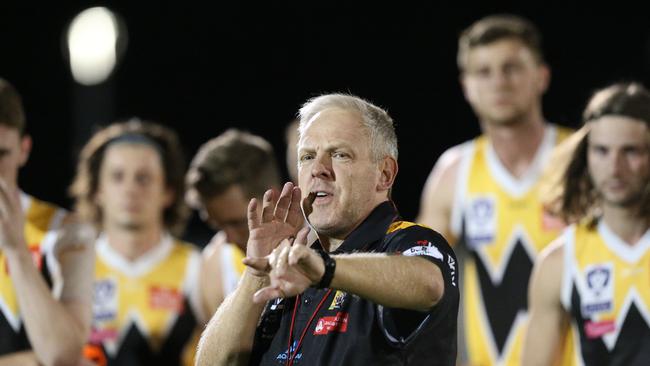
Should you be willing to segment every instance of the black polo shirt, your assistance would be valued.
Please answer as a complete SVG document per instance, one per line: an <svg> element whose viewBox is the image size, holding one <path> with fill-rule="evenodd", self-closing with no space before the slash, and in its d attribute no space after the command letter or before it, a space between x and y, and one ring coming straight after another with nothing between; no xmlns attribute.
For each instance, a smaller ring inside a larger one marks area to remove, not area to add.
<svg viewBox="0 0 650 366"><path fill-rule="evenodd" d="M273 300L267 304L256 332L251 365L287 365L290 356L294 365L318 366L323 365L456 365L457 316L459 300L457 263L455 255L443 236L428 228L400 220L399 216L392 202L386 201L375 208L366 220L356 229L349 236L333 254L360 252L392 253L422 257L438 266L443 275L445 283L444 295L436 306L426 312L384 307L350 293L334 290L309 288L302 294L293 298ZM321 247L317 241L313 247ZM402 286L411 286L407 281Z"/></svg>

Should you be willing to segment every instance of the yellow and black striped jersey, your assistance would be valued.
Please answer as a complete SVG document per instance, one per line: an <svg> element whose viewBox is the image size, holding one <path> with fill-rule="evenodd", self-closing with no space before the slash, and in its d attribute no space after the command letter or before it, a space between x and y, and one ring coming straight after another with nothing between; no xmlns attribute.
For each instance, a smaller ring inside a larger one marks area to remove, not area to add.
<svg viewBox="0 0 650 366"><path fill-rule="evenodd" d="M631 366L650 365L650 228L636 244L630 245L618 236L601 219L595 227L582 223L569 227L564 234L564 268L561 300L564 308L571 316L571 334L574 341L573 365L594 365Z"/></svg>
<svg viewBox="0 0 650 366"><path fill-rule="evenodd" d="M63 209L49 203L40 200L21 192L20 200L25 217L25 225L24 232L26 244L32 254L33 261L50 286L52 286L53 276L58 276L58 265L54 256L54 248L57 232L67 212ZM8 265L7 259L0 249L0 355L14 352L31 348L27 338L16 295L11 278L11 270Z"/></svg>
<svg viewBox="0 0 650 366"><path fill-rule="evenodd" d="M570 134L570 130L548 125L542 142L527 172L520 178L513 177L501 163L487 138L482 136L461 146L462 155L451 218L451 231L469 251L463 262L462 296L464 316L463 320L466 354L470 365L519 365L520 352L523 345L524 326L527 320L527 288L534 261L538 253L557 236L562 228L560 221L546 214L539 196L540 179L554 147Z"/></svg>
<svg viewBox="0 0 650 366"><path fill-rule="evenodd" d="M108 365L181 365L190 364L195 349L199 321L204 318L200 313L198 286L200 255L193 245L181 242L165 234L158 245L134 261L127 260L110 246L106 237L102 236L97 240L92 332L86 352L106 359Z"/></svg>

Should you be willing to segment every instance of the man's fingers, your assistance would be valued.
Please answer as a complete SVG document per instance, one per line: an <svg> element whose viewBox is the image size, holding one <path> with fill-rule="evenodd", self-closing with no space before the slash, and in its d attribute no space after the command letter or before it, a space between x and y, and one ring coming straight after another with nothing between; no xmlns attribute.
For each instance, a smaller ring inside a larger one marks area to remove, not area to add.
<svg viewBox="0 0 650 366"><path fill-rule="evenodd" d="M312 250L304 246L293 246L288 256L288 264L289 266L293 266L297 264L303 259L307 257L310 253L308 253Z"/></svg>
<svg viewBox="0 0 650 366"><path fill-rule="evenodd" d="M270 189L265 192L263 199L262 208L262 223L269 222L273 219L273 215L275 206L274 198L275 200L275 191L272 189Z"/></svg>
<svg viewBox="0 0 650 366"><path fill-rule="evenodd" d="M289 212L288 212L286 221L290 224L295 227L302 227L304 223L303 213L302 213L300 201L301 197L301 191L299 187L294 187L291 193L291 204L289 208Z"/></svg>
<svg viewBox="0 0 650 366"><path fill-rule="evenodd" d="M257 208L258 202L256 198L252 198L249 203L247 212L248 226L249 230L255 229L256 228L260 226L260 221L257 212Z"/></svg>
<svg viewBox="0 0 650 366"><path fill-rule="evenodd" d="M278 298L283 298L286 296L279 287L275 286L270 286L261 289L256 292L253 296L253 301L256 303L262 303Z"/></svg>
<svg viewBox="0 0 650 366"><path fill-rule="evenodd" d="M279 254L276 261L272 266L275 272L278 276L282 276L285 272L286 274L288 257L291 247L289 246L284 246Z"/></svg>
<svg viewBox="0 0 650 366"><path fill-rule="evenodd" d="M293 183L287 182L283 187L275 208L274 216L277 220L281 221L285 221L289 207L291 203L291 196L293 187Z"/></svg>
<svg viewBox="0 0 650 366"><path fill-rule="evenodd" d="M304 220L308 221L309 217L313 210L313 203L316 197L316 193L312 192L302 199L301 203L302 213L304 216Z"/></svg>
<svg viewBox="0 0 650 366"><path fill-rule="evenodd" d="M298 232L294 241L292 242L296 245L300 245L305 246L307 245L307 237L310 231L310 227L304 227Z"/></svg>
<svg viewBox="0 0 650 366"><path fill-rule="evenodd" d="M269 259L265 257L259 258L245 257L242 261L245 265L259 271L264 272L269 272L271 269L269 262Z"/></svg>

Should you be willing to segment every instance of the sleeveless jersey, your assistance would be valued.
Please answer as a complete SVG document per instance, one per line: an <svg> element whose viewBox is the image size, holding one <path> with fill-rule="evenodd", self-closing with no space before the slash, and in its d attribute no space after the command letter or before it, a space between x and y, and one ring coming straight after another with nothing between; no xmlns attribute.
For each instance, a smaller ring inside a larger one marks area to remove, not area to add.
<svg viewBox="0 0 650 366"><path fill-rule="evenodd" d="M591 227L583 223L572 226L565 231L564 264L562 291L562 305L571 317L570 328L574 342L573 362L577 365L592 365L631 366L650 365L650 228L637 244L630 246L619 237L601 220L596 227Z"/></svg>
<svg viewBox="0 0 650 366"><path fill-rule="evenodd" d="M46 202L41 201L22 192L20 198L23 212L25 216L25 225L24 232L26 244L31 252L34 263L43 275L48 285L52 286L53 281L58 275L58 266L54 257L54 246L56 239L56 232L66 214L65 210ZM4 254L0 249L0 355L31 349L26 333L18 304L18 300L11 279L11 272ZM55 283L59 286L61 282L56 279Z"/></svg>
<svg viewBox="0 0 650 366"><path fill-rule="evenodd" d="M239 280L243 274L245 267L242 261L246 254L235 244L224 243L219 246L220 254L219 256L221 268L222 282L224 297L228 295L234 291L238 284Z"/></svg>
<svg viewBox="0 0 650 366"><path fill-rule="evenodd" d="M198 321L204 317L200 315L198 284L200 260L198 251L192 244L180 242L166 233L157 246L134 261L128 261L112 248L104 235L97 240L92 329L89 345L85 348L85 355L100 364L117 365L172 365L191 364L198 337Z"/></svg>
<svg viewBox="0 0 650 366"><path fill-rule="evenodd" d="M539 195L540 181L543 169L556 145L570 134L570 130L548 125L542 142L527 172L520 178L515 178L504 168L486 137L482 136L461 146L462 158L452 212L451 231L468 250L464 260L462 292L465 345L469 363L473 365L519 365L525 325L527 318L527 288L534 261L538 253L557 236L562 228L560 221L545 214Z"/></svg>

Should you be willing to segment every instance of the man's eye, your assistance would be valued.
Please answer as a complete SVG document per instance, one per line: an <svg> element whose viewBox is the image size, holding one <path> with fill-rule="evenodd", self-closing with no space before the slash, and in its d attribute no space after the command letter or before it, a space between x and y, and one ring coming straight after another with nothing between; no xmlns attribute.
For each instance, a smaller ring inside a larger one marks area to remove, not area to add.
<svg viewBox="0 0 650 366"><path fill-rule="evenodd" d="M122 180L124 175L123 174L123 173L119 171L114 171L116 172L112 172L112 173L110 176L111 180L115 182L118 182Z"/></svg>

